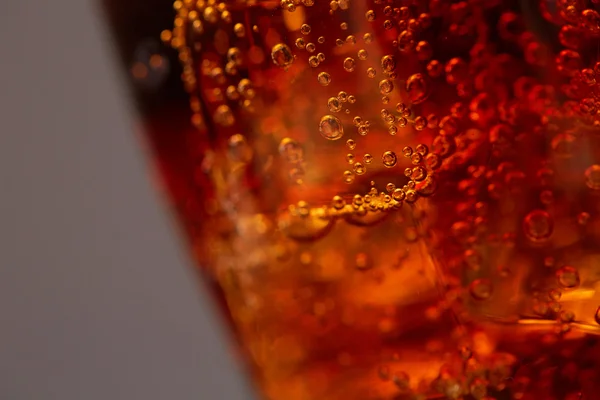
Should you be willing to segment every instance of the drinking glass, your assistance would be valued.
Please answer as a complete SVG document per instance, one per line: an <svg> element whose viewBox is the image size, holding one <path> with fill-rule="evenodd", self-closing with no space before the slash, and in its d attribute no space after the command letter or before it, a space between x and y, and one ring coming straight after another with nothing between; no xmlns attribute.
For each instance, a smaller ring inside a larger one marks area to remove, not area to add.
<svg viewBox="0 0 600 400"><path fill-rule="evenodd" d="M205 290L212 290L236 336L236 350L262 397L270 400L597 399L600 392L600 145L600 2L583 0L153 0L118 2L107 0L103 3L138 107L143 140L155 167L157 185L183 232Z"/></svg>

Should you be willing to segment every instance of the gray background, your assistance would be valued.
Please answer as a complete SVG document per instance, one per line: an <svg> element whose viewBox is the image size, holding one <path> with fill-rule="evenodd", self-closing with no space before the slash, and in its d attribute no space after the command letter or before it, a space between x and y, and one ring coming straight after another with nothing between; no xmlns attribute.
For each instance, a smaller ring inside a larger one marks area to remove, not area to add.
<svg viewBox="0 0 600 400"><path fill-rule="evenodd" d="M188 399L250 399L248 385L232 361L223 339L226 335L205 297L197 290L184 252L147 179L147 165L132 131L131 108L111 54L107 30L94 3L82 0L5 0L0 2L0 400Z"/></svg>

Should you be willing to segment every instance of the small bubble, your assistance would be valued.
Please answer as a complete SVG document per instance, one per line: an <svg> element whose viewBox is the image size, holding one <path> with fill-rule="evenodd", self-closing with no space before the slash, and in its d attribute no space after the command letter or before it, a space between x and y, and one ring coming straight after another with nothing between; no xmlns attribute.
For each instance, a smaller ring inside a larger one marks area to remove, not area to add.
<svg viewBox="0 0 600 400"><path fill-rule="evenodd" d="M288 162L295 163L303 159L303 151L302 147L299 143L294 140L290 138L283 138L279 145L279 152Z"/></svg>
<svg viewBox="0 0 600 400"><path fill-rule="evenodd" d="M382 94L386 94L390 93L393 89L393 84L390 80L386 79L384 79L379 82L379 89Z"/></svg>
<svg viewBox="0 0 600 400"><path fill-rule="evenodd" d="M335 40L336 46L343 46L344 42L343 40L338 38L338 39Z"/></svg>
<svg viewBox="0 0 600 400"><path fill-rule="evenodd" d="M273 46L271 54L272 59L275 65L279 67L287 67L292 63L294 59L291 51L289 47L284 44L280 43Z"/></svg>
<svg viewBox="0 0 600 400"><path fill-rule="evenodd" d="M355 178L354 172L347 170L343 172L343 179L346 184L350 184L354 182Z"/></svg>
<svg viewBox="0 0 600 400"><path fill-rule="evenodd" d="M600 190L600 165L594 164L586 169L584 174L585 178L585 182L588 187L593 190Z"/></svg>
<svg viewBox="0 0 600 400"><path fill-rule="evenodd" d="M395 153L391 151L387 151L383 153L382 160L385 167L390 168L394 167L396 165L397 161L397 157Z"/></svg>
<svg viewBox="0 0 600 400"><path fill-rule="evenodd" d="M553 234L553 220L549 213L543 210L533 210L523 219L523 229L526 236L533 242L541 242L546 240Z"/></svg>
<svg viewBox="0 0 600 400"><path fill-rule="evenodd" d="M308 62L309 60L309 65L314 68L318 67L320 63L318 57L316 56L310 56Z"/></svg>
<svg viewBox="0 0 600 400"><path fill-rule="evenodd" d="M488 279L483 278L481 279L477 279L472 282L469 287L469 290L472 297L477 300L484 300L489 298L492 294L493 289L492 282Z"/></svg>
<svg viewBox="0 0 600 400"><path fill-rule="evenodd" d="M306 44L303 38L298 38L295 40L295 44L298 49L304 49L306 45Z"/></svg>
<svg viewBox="0 0 600 400"><path fill-rule="evenodd" d="M342 108L342 104L338 98L336 97L330 97L328 100L328 107L331 112L339 112Z"/></svg>
<svg viewBox="0 0 600 400"><path fill-rule="evenodd" d="M353 35L348 35L346 39L346 43L353 45L356 44L357 41L355 36Z"/></svg>
<svg viewBox="0 0 600 400"><path fill-rule="evenodd" d="M318 52L317 57L319 61L319 62L323 62L325 60L325 56L324 53L319 53Z"/></svg>
<svg viewBox="0 0 600 400"><path fill-rule="evenodd" d="M393 71L396 67L396 61L394 56L390 55L386 55L382 57L381 62L381 66L383 71L387 73L389 73Z"/></svg>
<svg viewBox="0 0 600 400"><path fill-rule="evenodd" d="M348 97L348 101L350 104L354 104L356 101L356 97L353 95L349 95Z"/></svg>
<svg viewBox="0 0 600 400"><path fill-rule="evenodd" d="M444 69L446 74L446 80L449 84L454 85L464 82L468 78L469 72L469 67L467 63L461 58L455 57L448 61Z"/></svg>
<svg viewBox="0 0 600 400"><path fill-rule="evenodd" d="M423 181L427 176L427 172L423 167L419 166L412 168L412 171L411 176L414 181L419 182Z"/></svg>
<svg viewBox="0 0 600 400"><path fill-rule="evenodd" d="M428 60L432 57L433 53L433 50L429 42L425 41L419 41L416 46L416 50L417 56L419 60L424 61Z"/></svg>
<svg viewBox="0 0 600 400"><path fill-rule="evenodd" d="M344 91L340 91L337 96L340 101L342 102L346 102L348 97L347 93Z"/></svg>
<svg viewBox="0 0 600 400"><path fill-rule="evenodd" d="M353 122L355 126L360 126L362 122L362 118L358 116L356 116L353 118Z"/></svg>
<svg viewBox="0 0 600 400"><path fill-rule="evenodd" d="M329 73L325 72L322 72L318 74L318 78L317 79L319 83L323 86L325 86L329 85L331 81L331 77Z"/></svg>
<svg viewBox="0 0 600 400"><path fill-rule="evenodd" d="M420 116L419 116L415 118L414 122L414 126L417 131L422 131L427 125L427 121L424 117Z"/></svg>
<svg viewBox="0 0 600 400"><path fill-rule="evenodd" d="M340 28L343 30L347 30L348 28L348 24L346 22L342 22L340 25Z"/></svg>
<svg viewBox="0 0 600 400"><path fill-rule="evenodd" d="M354 150L356 147L356 142L352 139L348 139L346 143L347 147L351 150Z"/></svg>
<svg viewBox="0 0 600 400"><path fill-rule="evenodd" d="M412 104L419 104L423 102L428 98L430 93L429 86L426 79L424 75L420 73L418 73L410 76L406 82L406 90L408 94L410 100Z"/></svg>
<svg viewBox="0 0 600 400"><path fill-rule="evenodd" d="M398 129L395 125L391 125L390 127L389 125L388 131L390 135L396 135L398 131Z"/></svg>
<svg viewBox="0 0 600 400"><path fill-rule="evenodd" d="M372 154L368 154L368 153L363 156L363 160L365 164L370 164L373 160Z"/></svg>
<svg viewBox="0 0 600 400"><path fill-rule="evenodd" d="M337 117L330 115L326 115L321 118L319 125L319 130L322 136L329 140L338 140L344 135L342 123Z"/></svg>
<svg viewBox="0 0 600 400"><path fill-rule="evenodd" d="M323 36L321 36L317 39L318 43L323 44L325 41L325 37Z"/></svg>
<svg viewBox="0 0 600 400"><path fill-rule="evenodd" d="M571 266L564 266L557 270L556 275L559 285L565 288L573 288L579 286L580 282L580 278L577 269Z"/></svg>
<svg viewBox="0 0 600 400"><path fill-rule="evenodd" d="M362 49L360 50L359 50L357 54L359 59L362 60L366 60L368 56L368 54L366 50Z"/></svg>
<svg viewBox="0 0 600 400"><path fill-rule="evenodd" d="M363 38L364 42L368 44L372 42L373 41L373 37L371 33L365 33L363 36Z"/></svg>
<svg viewBox="0 0 600 400"><path fill-rule="evenodd" d="M424 144L418 144L415 149L416 152L422 156L424 156L428 154L428 147Z"/></svg>
<svg viewBox="0 0 600 400"><path fill-rule="evenodd" d="M300 29L300 30L303 35L307 35L310 34L311 30L311 29L310 25L306 24L303 24Z"/></svg>
<svg viewBox="0 0 600 400"><path fill-rule="evenodd" d="M344 60L343 64L343 68L348 72L350 72L354 71L355 67L355 61L353 58L349 57L348 57Z"/></svg>
<svg viewBox="0 0 600 400"><path fill-rule="evenodd" d="M409 146L405 146L402 150L403 155L408 158L412 156L413 152L413 149Z"/></svg>
<svg viewBox="0 0 600 400"><path fill-rule="evenodd" d="M392 198L397 201L399 202L403 201L406 197L406 194L404 190L400 188L397 188L393 190L392 194Z"/></svg>
<svg viewBox="0 0 600 400"><path fill-rule="evenodd" d="M370 78L374 78L376 75L376 70L374 68L370 67L367 70L367 76Z"/></svg>
<svg viewBox="0 0 600 400"><path fill-rule="evenodd" d="M316 47L314 43L308 43L306 46L306 50L311 53L313 53L316 49Z"/></svg>
<svg viewBox="0 0 600 400"><path fill-rule="evenodd" d="M439 155L435 153L430 153L426 155L425 159L425 163L428 168L432 170L434 170L438 169L441 165L441 159Z"/></svg>
<svg viewBox="0 0 600 400"><path fill-rule="evenodd" d="M398 48L400 52L409 52L413 49L415 45L415 41L413 32L410 30L405 30L400 33L400 34L397 39L398 44Z"/></svg>
<svg viewBox="0 0 600 400"><path fill-rule="evenodd" d="M245 29L244 25L240 23L236 23L234 26L233 30L235 35L239 38L241 38L245 36Z"/></svg>
<svg viewBox="0 0 600 400"><path fill-rule="evenodd" d="M345 203L344 199L340 196L337 195L333 197L332 201L332 205L335 209L339 210L345 207Z"/></svg>
<svg viewBox="0 0 600 400"><path fill-rule="evenodd" d="M356 163L355 163L353 168L355 173L358 175L362 175L365 174L366 170L366 168L362 163L358 162Z"/></svg>
<svg viewBox="0 0 600 400"><path fill-rule="evenodd" d="M367 21L371 22L375 20L376 16L375 17L375 12L372 10L368 10L365 14Z"/></svg>
<svg viewBox="0 0 600 400"><path fill-rule="evenodd" d="M220 125L226 127L231 126L235 123L235 119L234 115L229 106L225 105L220 105L216 110L214 114L213 120Z"/></svg>

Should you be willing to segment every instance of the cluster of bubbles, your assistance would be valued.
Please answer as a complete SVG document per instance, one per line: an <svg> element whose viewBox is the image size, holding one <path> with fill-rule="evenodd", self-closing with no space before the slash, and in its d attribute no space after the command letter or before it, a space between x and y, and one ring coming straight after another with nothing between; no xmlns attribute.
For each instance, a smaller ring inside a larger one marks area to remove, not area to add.
<svg viewBox="0 0 600 400"><path fill-rule="evenodd" d="M538 2L540 13L549 32L556 28L557 38L549 38L532 30L526 13L510 3L431 0L403 5L377 0L366 11L348 0L333 0L323 8L340 22L327 27L307 23L306 14L322 8L312 0L284 0L263 7L295 28L283 35L273 29L262 30L221 1L177 1L173 4L177 15L173 30L163 32L162 39L178 51L184 86L189 93L193 124L202 131L209 124L230 133L229 148L233 158L250 166L252 156L245 136L263 127L246 129L245 120L269 120L257 110L276 91L282 102L294 103L294 94L267 88L307 75L315 106L305 105L304 110L318 110L310 124L311 134L289 127L276 132L279 156L293 183L303 186L307 166L302 140L318 138L314 146L346 145L341 182L345 188L325 202L298 201L286 207L277 220L277 227L290 239L300 242L324 238L339 219L358 226L373 226L384 215L415 206L419 199L430 198L427 204L438 213L430 226L429 252L437 259L448 293L460 293L430 314L453 313L460 320L470 324L472 314L494 316L508 286L527 285L516 319L555 322L560 336L568 334L573 324L600 323L600 308L592 315L579 315L562 304L565 294L578 292L586 283L583 264L569 249L585 253L598 251L586 243L597 244L600 167L598 160L600 117L600 63L594 47L600 34L600 13L583 1ZM469 350L454 369L444 366L430 388L451 400L469 396L478 400L502 391L515 365L514 356L505 354L480 359ZM407 373L379 369L381 380L393 382L401 393L414 390ZM370 190L354 190L356 184L381 171L401 178L379 190L372 180ZM366 152L367 145L382 138L396 141L384 150ZM355 261L358 270L373 269L369 254L361 252ZM346 22L354 7L361 10L362 24ZM510 389L514 399L531 389L514 384ZM368 88L348 90L355 81ZM287 121L291 116L282 111L276 118ZM512 264L523 263L518 272Z"/></svg>

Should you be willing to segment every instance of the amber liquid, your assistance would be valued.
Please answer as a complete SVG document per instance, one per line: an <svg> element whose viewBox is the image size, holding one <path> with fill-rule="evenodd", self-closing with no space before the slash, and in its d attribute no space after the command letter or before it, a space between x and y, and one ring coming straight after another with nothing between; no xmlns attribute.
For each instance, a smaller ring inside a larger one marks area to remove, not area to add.
<svg viewBox="0 0 600 400"><path fill-rule="evenodd" d="M243 356L263 398L276 400L395 399L595 399L600 397L600 313L600 129L596 72L600 75L600 19L593 1L333 1L176 2L170 12L176 22L159 35L175 52L159 49L130 65L135 84L144 86L142 102L171 56L172 74L182 80L167 80L163 87L185 88L188 100L157 101L147 113L146 126L166 193L184 227L200 272L212 283L224 303Z"/></svg>

